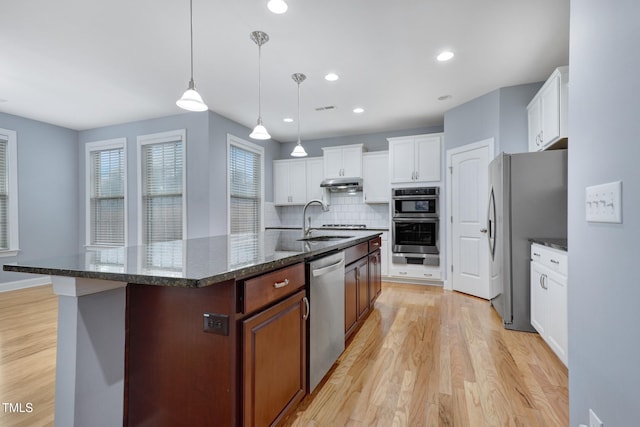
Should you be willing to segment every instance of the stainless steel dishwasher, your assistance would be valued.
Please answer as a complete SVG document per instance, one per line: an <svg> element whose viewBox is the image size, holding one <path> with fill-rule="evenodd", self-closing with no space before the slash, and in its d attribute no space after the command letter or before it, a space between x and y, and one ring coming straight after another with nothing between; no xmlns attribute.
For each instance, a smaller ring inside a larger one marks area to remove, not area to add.
<svg viewBox="0 0 640 427"><path fill-rule="evenodd" d="M310 365L309 384L309 393L313 391L329 370L344 350L344 339L345 267L344 252L340 252L309 262L310 288L310 316L309 320L310 342L310 350L309 361Z"/></svg>

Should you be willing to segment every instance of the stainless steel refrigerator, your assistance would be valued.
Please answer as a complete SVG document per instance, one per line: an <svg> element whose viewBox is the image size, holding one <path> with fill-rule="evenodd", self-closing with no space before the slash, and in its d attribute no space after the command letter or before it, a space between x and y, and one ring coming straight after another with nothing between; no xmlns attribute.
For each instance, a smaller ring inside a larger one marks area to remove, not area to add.
<svg viewBox="0 0 640 427"><path fill-rule="evenodd" d="M488 236L490 255L490 268L491 304L502 317L505 328L524 331L534 331L530 321L530 238L567 238L567 150L549 150L551 151L509 154L501 153L489 164L489 183Z"/></svg>

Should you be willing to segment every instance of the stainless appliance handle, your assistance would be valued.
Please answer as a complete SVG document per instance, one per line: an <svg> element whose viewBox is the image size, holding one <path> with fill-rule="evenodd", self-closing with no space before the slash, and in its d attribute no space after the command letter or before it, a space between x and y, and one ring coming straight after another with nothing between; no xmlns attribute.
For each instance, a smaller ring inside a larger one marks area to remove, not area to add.
<svg viewBox="0 0 640 427"><path fill-rule="evenodd" d="M343 263L344 265L344 259L336 263L322 268L312 270L312 273L313 277L318 277L324 274L334 271L339 268L340 268Z"/></svg>
<svg viewBox="0 0 640 427"><path fill-rule="evenodd" d="M486 229L488 228L484 228L480 229L481 234L482 233L485 233L486 234L488 230Z"/></svg>
<svg viewBox="0 0 640 427"><path fill-rule="evenodd" d="M304 304L305 302L306 311L304 315L303 314L303 319L306 320L309 318L310 312L310 306L308 298L306 296L303 298Z"/></svg>
<svg viewBox="0 0 640 427"><path fill-rule="evenodd" d="M495 248L496 244L495 233L495 219L496 213L495 200L495 196L493 186L490 192L489 204L488 221L487 225L488 231L488 242L491 255L492 259L495 259Z"/></svg>
<svg viewBox="0 0 640 427"><path fill-rule="evenodd" d="M401 223L417 223L415 222L422 223L436 223L440 220L439 219L435 217L430 218L412 217L395 217L391 220L394 222Z"/></svg>

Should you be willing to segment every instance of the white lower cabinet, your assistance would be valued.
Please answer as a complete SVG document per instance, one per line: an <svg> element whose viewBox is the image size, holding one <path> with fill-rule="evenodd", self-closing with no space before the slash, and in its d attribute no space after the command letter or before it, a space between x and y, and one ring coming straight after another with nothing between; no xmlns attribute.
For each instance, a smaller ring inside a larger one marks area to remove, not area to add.
<svg viewBox="0 0 640 427"><path fill-rule="evenodd" d="M531 323L541 336L563 363L567 366L568 362L568 323L567 300L567 253L562 251L533 243L531 247L531 267L530 271L531 279Z"/></svg>
<svg viewBox="0 0 640 427"><path fill-rule="evenodd" d="M401 264L389 263L389 277L401 279L420 280L436 280L438 281L442 279L442 273L440 268L421 265L405 264Z"/></svg>

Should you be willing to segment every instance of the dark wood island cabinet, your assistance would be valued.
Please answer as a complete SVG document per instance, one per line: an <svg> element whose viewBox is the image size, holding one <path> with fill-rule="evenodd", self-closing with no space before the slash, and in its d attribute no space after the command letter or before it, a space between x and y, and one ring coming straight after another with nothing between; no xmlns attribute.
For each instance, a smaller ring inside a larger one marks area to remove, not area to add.
<svg viewBox="0 0 640 427"><path fill-rule="evenodd" d="M355 286L347 279L345 298L353 309L356 329L362 322L380 291L379 233L366 232L354 233L353 237L311 244L299 240L299 231L262 232L250 246L259 248L253 258L234 247L235 241L231 235L164 243L158 246L124 248L99 254L110 260L121 259L123 265L103 267L93 252L37 262L5 265L4 270L51 275L55 291L60 297L60 319L72 319L72 327L59 321L59 340L76 346L58 353L56 396L72 396L63 406L56 403L56 418L70 420L65 425L90 425L98 409L111 414L111 421L121 419L124 426L267 426L280 424L308 393L309 303L308 260L343 249L350 264L346 271L355 271ZM161 250L162 256L183 261L182 269L149 266L154 250ZM73 369L77 382L59 381ZM84 319L85 325L79 329L74 319ZM247 244L246 237L238 248L243 249ZM85 369L96 364L100 368ZM238 260L232 254L241 254Z"/></svg>

